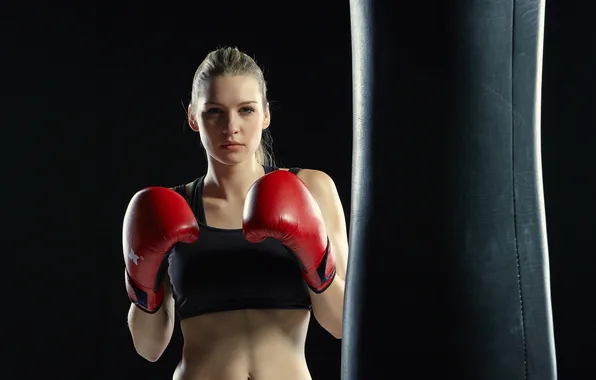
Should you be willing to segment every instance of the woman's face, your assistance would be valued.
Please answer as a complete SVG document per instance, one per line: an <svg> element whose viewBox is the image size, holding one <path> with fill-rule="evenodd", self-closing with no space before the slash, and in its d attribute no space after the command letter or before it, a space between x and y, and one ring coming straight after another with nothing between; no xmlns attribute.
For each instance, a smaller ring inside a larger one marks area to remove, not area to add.
<svg viewBox="0 0 596 380"><path fill-rule="evenodd" d="M270 118L268 105L264 105L257 80L251 76L219 76L212 79L204 91L204 96L198 98L195 123L191 120L191 128L200 134L201 141L208 154L214 159L224 164L233 165L253 157L261 141L262 130L269 126Z"/></svg>

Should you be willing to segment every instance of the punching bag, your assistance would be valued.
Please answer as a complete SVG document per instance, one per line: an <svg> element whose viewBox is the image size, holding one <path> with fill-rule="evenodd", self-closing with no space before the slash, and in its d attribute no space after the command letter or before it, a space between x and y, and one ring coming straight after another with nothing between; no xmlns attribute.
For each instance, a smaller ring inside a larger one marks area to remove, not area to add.
<svg viewBox="0 0 596 380"><path fill-rule="evenodd" d="M342 380L414 378L418 379L525 380L554 380L556 373L540 151L540 105L544 1L500 1L422 2L418 5L392 1L350 0L352 35L353 98L353 174L349 258L345 301L342 352ZM433 26L440 32L425 40L420 32Z"/></svg>

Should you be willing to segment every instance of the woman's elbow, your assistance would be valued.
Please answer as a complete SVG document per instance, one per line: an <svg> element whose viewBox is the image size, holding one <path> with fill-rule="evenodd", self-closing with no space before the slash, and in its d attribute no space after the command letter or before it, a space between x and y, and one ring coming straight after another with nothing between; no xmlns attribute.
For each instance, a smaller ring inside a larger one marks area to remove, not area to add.
<svg viewBox="0 0 596 380"><path fill-rule="evenodd" d="M324 327L327 332L332 336L337 339L342 339L343 332L342 329L342 319L341 317L339 318L335 318L327 323Z"/></svg>
<svg viewBox="0 0 596 380"><path fill-rule="evenodd" d="M332 336L337 339L342 339L342 320L341 316L336 316L332 314L328 313L323 313L319 312L319 314L313 309L314 314L315 318L321 327L325 330Z"/></svg>
<svg viewBox="0 0 596 380"><path fill-rule="evenodd" d="M134 347L137 353L146 360L152 362L159 360L169 344L174 328L174 320L170 316L172 312L167 310L169 305L164 306L154 314L149 314L142 311L132 304L128 316L128 323Z"/></svg>
<svg viewBox="0 0 596 380"><path fill-rule="evenodd" d="M337 339L342 339L342 333L341 320L338 324L338 322L323 324L321 324L324 329L332 336Z"/></svg>
<svg viewBox="0 0 596 380"><path fill-rule="evenodd" d="M150 362L157 362L161 356L161 354L159 353L145 353L139 350L137 350L137 352L141 357Z"/></svg>
<svg viewBox="0 0 596 380"><path fill-rule="evenodd" d="M167 345L160 342L159 343L146 341L138 341L133 338L133 343L135 350L139 356L150 362L154 362L158 361L164 352Z"/></svg>
<svg viewBox="0 0 596 380"><path fill-rule="evenodd" d="M342 332L340 328L339 331L327 330L333 337L339 340L342 339Z"/></svg>

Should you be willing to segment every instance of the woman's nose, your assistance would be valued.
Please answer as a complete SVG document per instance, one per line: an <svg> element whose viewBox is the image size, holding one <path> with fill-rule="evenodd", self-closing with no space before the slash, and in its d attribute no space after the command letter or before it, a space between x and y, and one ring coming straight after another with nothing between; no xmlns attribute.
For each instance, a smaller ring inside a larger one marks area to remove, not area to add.
<svg viewBox="0 0 596 380"><path fill-rule="evenodd" d="M232 113L227 115L226 119L223 126L223 133L229 135L233 134L238 133L240 126L240 118L239 116Z"/></svg>

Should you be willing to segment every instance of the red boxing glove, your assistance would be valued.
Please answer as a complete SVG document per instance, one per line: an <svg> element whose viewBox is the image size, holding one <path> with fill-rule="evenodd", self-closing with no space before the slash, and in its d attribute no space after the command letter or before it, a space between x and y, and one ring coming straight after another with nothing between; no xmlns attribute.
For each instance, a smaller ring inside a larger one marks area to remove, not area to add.
<svg viewBox="0 0 596 380"><path fill-rule="evenodd" d="M158 311L163 301L163 273L160 268L170 249L178 242L191 243L198 239L199 229L195 216L185 199L175 191L161 187L152 187L141 190L134 195L129 204L125 214L123 226L123 244L124 258L126 265L126 285L128 294L131 301L144 311L151 313Z"/></svg>
<svg viewBox="0 0 596 380"><path fill-rule="evenodd" d="M304 280L315 293L322 293L332 282L336 273L334 260L322 215L319 206L307 187L296 174L283 170L278 170L264 176L255 182L249 190L245 202L243 216L243 230L246 240L257 243L268 237L276 238L293 251L302 264Z"/></svg>

